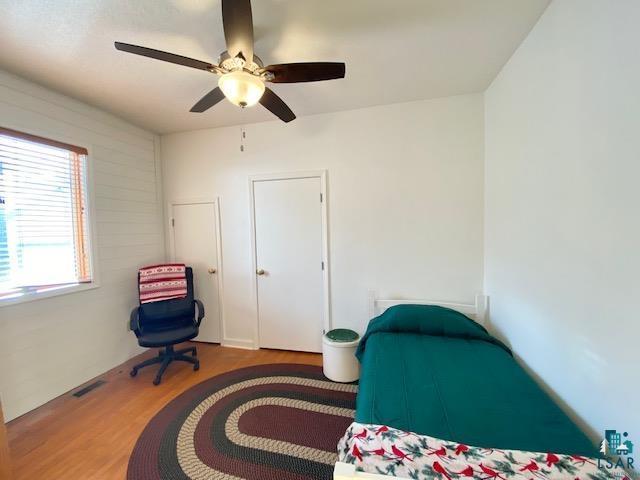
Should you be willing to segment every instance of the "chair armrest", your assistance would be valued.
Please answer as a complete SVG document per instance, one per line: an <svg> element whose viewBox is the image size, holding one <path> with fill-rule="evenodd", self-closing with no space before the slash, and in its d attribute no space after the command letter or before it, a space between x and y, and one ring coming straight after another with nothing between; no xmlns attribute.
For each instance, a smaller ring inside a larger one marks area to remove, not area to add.
<svg viewBox="0 0 640 480"><path fill-rule="evenodd" d="M200 300L196 299L194 299L194 303L196 304L198 308L198 312L196 322L197 326L199 327L202 320L204 318L205 312L204 306Z"/></svg>
<svg viewBox="0 0 640 480"><path fill-rule="evenodd" d="M135 307L131 312L130 317L130 321L129 326L132 331L137 335L135 336L139 336L140 331L139 318L138 313L139 315L139 307Z"/></svg>

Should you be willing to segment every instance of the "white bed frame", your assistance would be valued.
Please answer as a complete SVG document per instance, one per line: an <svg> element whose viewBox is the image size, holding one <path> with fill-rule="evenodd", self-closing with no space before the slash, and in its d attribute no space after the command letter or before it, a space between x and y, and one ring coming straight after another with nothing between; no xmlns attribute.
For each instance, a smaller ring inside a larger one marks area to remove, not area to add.
<svg viewBox="0 0 640 480"><path fill-rule="evenodd" d="M336 480L406 480L399 477L365 473L363 472L357 472L355 465L339 462L337 462L334 468L334 474L333 479Z"/></svg>
<svg viewBox="0 0 640 480"><path fill-rule="evenodd" d="M405 304L434 305L445 307L462 313L475 321L481 325L486 326L488 315L489 297L478 293L475 297L475 304L469 304L455 303L425 300L383 299L372 298L371 313L377 316L392 306ZM334 480L403 480L398 477L357 472L354 465L340 462L337 462L334 468Z"/></svg>
<svg viewBox="0 0 640 480"><path fill-rule="evenodd" d="M469 304L444 302L429 300L384 299L372 299L371 311L374 316L379 315L392 306L410 304L417 305L434 305L448 308L462 313L480 324L484 326L486 323L488 313L489 297L478 293L475 297L475 304Z"/></svg>

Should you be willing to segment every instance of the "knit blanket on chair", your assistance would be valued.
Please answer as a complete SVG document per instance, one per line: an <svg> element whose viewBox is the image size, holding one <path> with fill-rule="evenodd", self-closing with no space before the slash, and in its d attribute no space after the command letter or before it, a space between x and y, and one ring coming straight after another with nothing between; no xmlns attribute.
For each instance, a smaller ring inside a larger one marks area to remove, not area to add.
<svg viewBox="0 0 640 480"><path fill-rule="evenodd" d="M183 264L161 264L143 267L139 271L139 296L141 304L179 298L183 298L187 296L186 266Z"/></svg>

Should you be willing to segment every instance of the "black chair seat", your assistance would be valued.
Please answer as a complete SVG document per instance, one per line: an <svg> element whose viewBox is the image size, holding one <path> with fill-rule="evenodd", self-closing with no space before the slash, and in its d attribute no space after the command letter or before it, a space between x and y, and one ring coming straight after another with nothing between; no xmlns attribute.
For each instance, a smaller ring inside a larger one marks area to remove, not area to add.
<svg viewBox="0 0 640 480"><path fill-rule="evenodd" d="M171 344L177 344L192 339L198 335L198 326L190 324L184 326L163 331L153 331L143 333L138 339L139 345L143 347L162 347Z"/></svg>

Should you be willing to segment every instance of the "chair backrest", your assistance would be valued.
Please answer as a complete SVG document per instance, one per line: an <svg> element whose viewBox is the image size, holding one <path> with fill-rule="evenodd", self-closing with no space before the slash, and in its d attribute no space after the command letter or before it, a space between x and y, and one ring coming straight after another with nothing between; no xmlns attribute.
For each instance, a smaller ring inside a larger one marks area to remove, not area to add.
<svg viewBox="0 0 640 480"><path fill-rule="evenodd" d="M185 271L187 284L187 296L180 299L173 299L141 304L139 308L139 321L141 328L146 330L163 329L169 328L173 325L178 326L189 321L193 321L195 314L193 278L192 267L186 267Z"/></svg>

